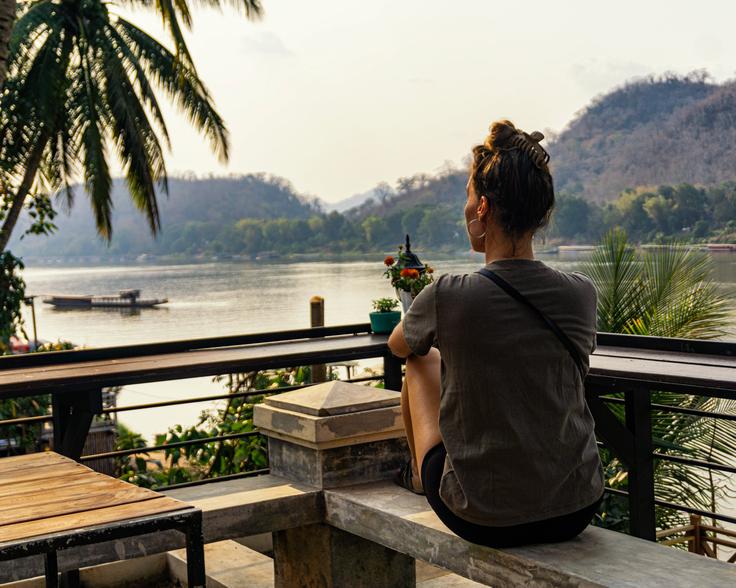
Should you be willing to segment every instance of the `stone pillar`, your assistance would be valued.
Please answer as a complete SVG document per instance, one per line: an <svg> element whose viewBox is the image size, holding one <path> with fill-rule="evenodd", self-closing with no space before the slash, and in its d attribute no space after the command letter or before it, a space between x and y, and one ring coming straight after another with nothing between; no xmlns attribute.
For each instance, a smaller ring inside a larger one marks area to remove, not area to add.
<svg viewBox="0 0 736 588"><path fill-rule="evenodd" d="M400 409L400 393L392 391L337 381L333 381L267 398L264 403L255 406L254 423L268 438L270 470L272 474L325 489L380 480L393 476L409 456ZM275 578L277 587L402 587L416 586L414 560L405 555L324 524L318 524L274 533Z"/></svg>

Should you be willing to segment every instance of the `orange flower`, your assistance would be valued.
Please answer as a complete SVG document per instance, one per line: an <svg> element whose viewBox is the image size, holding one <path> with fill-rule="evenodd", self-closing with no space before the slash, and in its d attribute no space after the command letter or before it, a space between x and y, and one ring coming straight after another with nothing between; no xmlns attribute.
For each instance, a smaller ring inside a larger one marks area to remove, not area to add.
<svg viewBox="0 0 736 588"><path fill-rule="evenodd" d="M388 256L384 259L384 263L386 266L390 266L393 265L395 260L394 259L392 256Z"/></svg>
<svg viewBox="0 0 736 588"><path fill-rule="evenodd" d="M434 269L428 266L426 268L426 272L430 274L432 274L434 271Z"/></svg>
<svg viewBox="0 0 736 588"><path fill-rule="evenodd" d="M409 268L405 268L401 270L400 275L401 277L415 279L419 277L419 273L418 270Z"/></svg>

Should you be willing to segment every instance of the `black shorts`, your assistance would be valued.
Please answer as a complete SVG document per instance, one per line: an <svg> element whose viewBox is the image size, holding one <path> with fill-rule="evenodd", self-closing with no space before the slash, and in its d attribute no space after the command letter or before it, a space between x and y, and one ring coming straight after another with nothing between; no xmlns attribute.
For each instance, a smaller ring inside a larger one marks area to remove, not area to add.
<svg viewBox="0 0 736 588"><path fill-rule="evenodd" d="M490 527L469 522L459 517L446 506L439 494L440 483L444 467L446 452L444 445L440 443L429 450L422 463L421 476L426 497L432 509L446 526L457 535L470 542L491 547L511 547L526 544L559 542L571 539L583 531L591 521L601 503L603 496L594 503L576 512L544 520L504 527Z"/></svg>

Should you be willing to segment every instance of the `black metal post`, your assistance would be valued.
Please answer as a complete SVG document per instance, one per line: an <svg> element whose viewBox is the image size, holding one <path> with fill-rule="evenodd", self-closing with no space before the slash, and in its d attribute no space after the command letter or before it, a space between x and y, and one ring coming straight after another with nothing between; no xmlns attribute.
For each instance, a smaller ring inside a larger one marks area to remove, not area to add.
<svg viewBox="0 0 736 588"><path fill-rule="evenodd" d="M626 425L631 432L634 440L633 457L628 469L628 482L630 517L630 532L634 535L654 542L656 538L655 507L651 425L651 402L648 390L630 390L625 393Z"/></svg>
<svg viewBox="0 0 736 588"><path fill-rule="evenodd" d="M55 551L50 551L45 553L45 580L46 588L56 588L58 585L58 569L57 556Z"/></svg>
<svg viewBox="0 0 736 588"><path fill-rule="evenodd" d="M54 448L56 452L76 460L80 458L94 415L102 413L102 399L101 388L91 390L57 393L52 394L53 435L54 441Z"/></svg>
<svg viewBox="0 0 736 588"><path fill-rule="evenodd" d="M60 588L80 588L81 584L80 573L81 572L77 569L73 570L69 570L61 574Z"/></svg>
<svg viewBox="0 0 736 588"><path fill-rule="evenodd" d="M186 528L187 581L188 586L194 588L205 588L206 579L202 525L202 515L201 511L197 511L188 517Z"/></svg>
<svg viewBox="0 0 736 588"><path fill-rule="evenodd" d="M402 360L396 357L388 350L384 356L384 385L385 389L400 391L402 386Z"/></svg>

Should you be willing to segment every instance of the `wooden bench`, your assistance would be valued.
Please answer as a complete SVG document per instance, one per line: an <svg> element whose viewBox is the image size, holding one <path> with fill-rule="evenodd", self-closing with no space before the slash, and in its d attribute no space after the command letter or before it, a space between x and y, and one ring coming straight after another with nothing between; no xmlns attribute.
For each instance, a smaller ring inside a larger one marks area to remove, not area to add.
<svg viewBox="0 0 736 588"><path fill-rule="evenodd" d="M415 558L444 568L482 584L498 587L541 586L612 587L648 588L656 586L677 587L723 588L736 585L736 566L619 533L591 526L575 539L564 543L531 545L518 548L498 550L472 544L458 537L446 528L428 506L425 499L386 481L324 491L325 505L325 521L332 526Z"/></svg>
<svg viewBox="0 0 736 588"><path fill-rule="evenodd" d="M98 473L70 459L52 452L45 452L0 459L0 563L33 554L43 554L45 558L45 577L47 586L58 586L58 569L57 552L81 545L90 545L107 540L134 536L161 530L176 529L186 536L188 585L204 587L205 581L201 510L178 500Z"/></svg>

